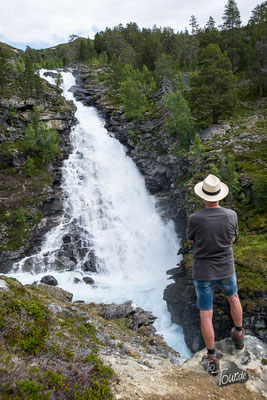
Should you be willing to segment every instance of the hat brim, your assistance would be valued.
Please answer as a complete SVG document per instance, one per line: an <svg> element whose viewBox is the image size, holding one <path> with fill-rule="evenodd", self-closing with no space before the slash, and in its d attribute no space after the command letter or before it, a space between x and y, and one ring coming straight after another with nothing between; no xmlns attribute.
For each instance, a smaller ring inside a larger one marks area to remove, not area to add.
<svg viewBox="0 0 267 400"><path fill-rule="evenodd" d="M203 180L195 185L194 190L195 194L201 198L207 201L213 202L221 200L227 196L229 192L229 189L227 185L222 182L220 182L221 188L221 190L219 194L215 195L209 195L205 194L202 190L203 182Z"/></svg>

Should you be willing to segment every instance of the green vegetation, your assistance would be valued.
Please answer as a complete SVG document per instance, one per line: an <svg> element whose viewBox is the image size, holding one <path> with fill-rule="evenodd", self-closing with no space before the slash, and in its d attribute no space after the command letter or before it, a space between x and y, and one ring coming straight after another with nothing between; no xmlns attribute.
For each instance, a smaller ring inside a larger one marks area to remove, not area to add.
<svg viewBox="0 0 267 400"><path fill-rule="evenodd" d="M13 279L1 277L8 283L10 290L6 292L0 291L0 369L1 373L0 382L1 399L8 399L13 398L39 400L55 398L65 400L77 399L82 400L105 400L112 398L110 386L114 372L110 367L105 365L98 355L100 345L95 327L73 313L73 318L67 319L62 312L59 316L53 314L49 308L49 303L58 301L49 294L49 290L34 288L26 288Z"/></svg>
<svg viewBox="0 0 267 400"><path fill-rule="evenodd" d="M222 54L218 45L214 44L209 44L206 48L202 50L199 60L200 66L200 71L191 78L190 102L193 113L199 126L204 127L218 123L218 119L224 117L229 117L233 112L235 104L235 97L234 78L231 67L230 61L225 54Z"/></svg>
<svg viewBox="0 0 267 400"><path fill-rule="evenodd" d="M179 149L182 151L188 150L194 135L194 128L192 123L190 114L190 110L180 90L176 89L176 90L171 92L164 96L164 101L169 115L166 122L166 127L169 133L177 136L178 140Z"/></svg>
<svg viewBox="0 0 267 400"><path fill-rule="evenodd" d="M32 119L31 123L28 123L27 126L25 136L26 151L31 150L35 154L39 153L44 163L51 161L61 152L58 145L60 138L56 130L57 129L49 129L44 123L40 122L40 115L41 111L36 108L32 115Z"/></svg>

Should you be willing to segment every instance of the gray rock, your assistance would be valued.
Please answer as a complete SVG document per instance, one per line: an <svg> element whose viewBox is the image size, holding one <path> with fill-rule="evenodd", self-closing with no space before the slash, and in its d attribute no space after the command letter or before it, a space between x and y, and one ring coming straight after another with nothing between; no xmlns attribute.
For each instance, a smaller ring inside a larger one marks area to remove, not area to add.
<svg viewBox="0 0 267 400"><path fill-rule="evenodd" d="M74 276L73 283L77 284L78 283L82 281L78 278L76 277L75 277Z"/></svg>
<svg viewBox="0 0 267 400"><path fill-rule="evenodd" d="M4 280L0 279L0 291L10 291L9 286Z"/></svg>
<svg viewBox="0 0 267 400"><path fill-rule="evenodd" d="M137 332L138 332L139 329L144 326L148 326L152 325L157 318L150 312L146 311L139 307L135 310L135 311L132 317L132 329Z"/></svg>
<svg viewBox="0 0 267 400"><path fill-rule="evenodd" d="M86 276L87 277L83 277L82 279L86 284L90 284L91 285L95 283L94 279L90 277Z"/></svg>
<svg viewBox="0 0 267 400"><path fill-rule="evenodd" d="M247 132L242 132L239 136L240 139L250 138L251 137L251 133Z"/></svg>
<svg viewBox="0 0 267 400"><path fill-rule="evenodd" d="M134 314L136 307L133 303L132 301L126 301L126 302L119 305L115 304L107 304L103 305L103 317L106 319L115 319L123 317L127 317L130 315Z"/></svg>
<svg viewBox="0 0 267 400"><path fill-rule="evenodd" d="M41 278L40 282L51 286L57 286L58 284L58 282L52 275L48 275Z"/></svg>
<svg viewBox="0 0 267 400"><path fill-rule="evenodd" d="M226 133L230 128L230 126L228 130L228 125L227 125L215 124L217 125L212 125L205 129L200 131L200 136L202 140L208 140L212 139L215 135L222 136L224 136Z"/></svg>
<svg viewBox="0 0 267 400"><path fill-rule="evenodd" d="M215 343L215 347L222 356L220 360L220 370L223 371L225 365L230 362L235 363L238 368L247 371L249 377L248 381L244 383L249 392L255 392L260 393L263 397L267 397L266 387L267 375L267 368L264 364L263 360L267 358L267 345L257 338L253 336L245 335L245 347L241 350L237 350L231 339L227 338ZM182 368L187 369L202 368L201 365L202 356L207 353L205 348L195 354L183 364Z"/></svg>

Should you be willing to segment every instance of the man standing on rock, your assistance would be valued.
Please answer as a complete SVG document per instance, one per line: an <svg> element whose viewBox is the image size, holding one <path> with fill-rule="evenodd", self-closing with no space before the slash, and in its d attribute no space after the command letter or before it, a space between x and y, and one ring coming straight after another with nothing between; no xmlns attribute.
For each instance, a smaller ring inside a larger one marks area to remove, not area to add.
<svg viewBox="0 0 267 400"><path fill-rule="evenodd" d="M237 213L233 210L220 207L219 202L228 195L229 190L226 184L222 183L216 176L210 174L204 180L195 185L194 190L197 195L204 200L205 208L191 215L188 222L187 233L188 240L193 243L193 268L192 275L197 297L197 306L200 311L201 330L207 349L207 354L204 358L211 365L210 372L215 373L219 371L219 361L216 354L215 347L215 338L212 320L213 314L213 288L216 283L221 287L223 293L227 298L230 304L230 310L234 325L231 331L231 336L237 348L244 348L244 330L242 326L242 319L243 315L242 308L237 292L238 292L235 269L232 244L235 240L238 233Z"/></svg>

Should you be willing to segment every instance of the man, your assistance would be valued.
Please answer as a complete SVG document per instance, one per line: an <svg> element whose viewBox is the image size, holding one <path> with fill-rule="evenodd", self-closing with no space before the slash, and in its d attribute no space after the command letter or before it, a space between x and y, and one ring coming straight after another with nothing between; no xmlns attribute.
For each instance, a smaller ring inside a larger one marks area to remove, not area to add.
<svg viewBox="0 0 267 400"><path fill-rule="evenodd" d="M191 215L188 222L187 233L188 240L193 243L193 268L192 275L197 297L197 306L200 311L201 330L207 349L207 355L203 358L213 365L211 369L215 373L219 371L219 361L216 355L214 343L215 343L214 331L212 322L213 312L213 288L216 283L221 287L223 293L227 298L230 304L230 310L234 325L231 331L231 336L237 348L244 348L244 330L242 326L242 319L243 313L238 294L232 245L238 234L237 214L233 210L220 207L219 202L228 195L229 190L226 184L222 183L216 176L210 174L204 180L195 185L194 190L197 195L204 200L205 208Z"/></svg>

